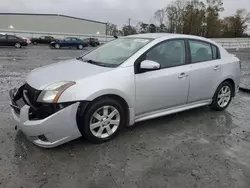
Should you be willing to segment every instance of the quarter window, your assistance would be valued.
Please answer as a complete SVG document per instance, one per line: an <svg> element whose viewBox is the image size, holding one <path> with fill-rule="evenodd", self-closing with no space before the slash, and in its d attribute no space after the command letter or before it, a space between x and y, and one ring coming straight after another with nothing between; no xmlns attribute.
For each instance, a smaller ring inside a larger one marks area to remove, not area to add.
<svg viewBox="0 0 250 188"><path fill-rule="evenodd" d="M219 55L217 47L213 45L211 45L212 47L213 59L219 59Z"/></svg>
<svg viewBox="0 0 250 188"><path fill-rule="evenodd" d="M190 48L191 54L191 62L193 63L207 61L213 60L213 55L211 45L208 43L203 42L199 41L191 41L193 40L189 41Z"/></svg>
<svg viewBox="0 0 250 188"><path fill-rule="evenodd" d="M167 41L156 46L146 53L146 60L151 60L156 62L160 64L162 69L163 68L172 67L181 65L185 64L185 41L183 40L170 40L172 41Z"/></svg>

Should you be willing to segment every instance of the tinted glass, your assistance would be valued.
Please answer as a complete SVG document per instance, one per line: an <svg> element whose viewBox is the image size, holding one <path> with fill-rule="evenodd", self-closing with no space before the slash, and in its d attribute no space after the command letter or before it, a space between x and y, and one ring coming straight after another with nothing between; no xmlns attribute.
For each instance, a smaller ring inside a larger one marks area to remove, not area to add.
<svg viewBox="0 0 250 188"><path fill-rule="evenodd" d="M14 36L8 36L8 39L11 40L15 40L18 39Z"/></svg>
<svg viewBox="0 0 250 188"><path fill-rule="evenodd" d="M161 68L165 68L170 67L177 66L185 64L185 44L184 40L172 40L160 44L155 47L152 48L146 55L146 59L154 61L160 64L161 66Z"/></svg>
<svg viewBox="0 0 250 188"><path fill-rule="evenodd" d="M203 42L199 41L195 41L191 40L189 42L191 54L191 57L192 63L207 61L209 61L213 59L212 50L211 45L208 43Z"/></svg>
<svg viewBox="0 0 250 188"><path fill-rule="evenodd" d="M4 35L0 35L0 39L2 40L6 39L6 36Z"/></svg>

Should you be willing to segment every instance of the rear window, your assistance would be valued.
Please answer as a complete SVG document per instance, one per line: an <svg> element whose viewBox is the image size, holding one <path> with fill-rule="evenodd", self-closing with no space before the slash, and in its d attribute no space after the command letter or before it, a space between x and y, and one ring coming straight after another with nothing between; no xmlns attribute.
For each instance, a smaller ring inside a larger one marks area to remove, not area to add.
<svg viewBox="0 0 250 188"><path fill-rule="evenodd" d="M8 39L13 40L17 39L17 37L13 36L8 36Z"/></svg>
<svg viewBox="0 0 250 188"><path fill-rule="evenodd" d="M194 63L200 62L209 61L213 60L218 59L220 58L218 48L214 45L209 43L196 40L189 40L189 43L191 55L191 62Z"/></svg>

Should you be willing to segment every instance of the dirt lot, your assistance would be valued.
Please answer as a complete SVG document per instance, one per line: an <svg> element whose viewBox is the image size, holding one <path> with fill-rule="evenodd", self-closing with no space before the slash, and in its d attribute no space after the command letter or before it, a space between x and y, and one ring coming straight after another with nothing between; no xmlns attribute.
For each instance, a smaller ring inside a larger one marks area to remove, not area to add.
<svg viewBox="0 0 250 188"><path fill-rule="evenodd" d="M21 132L17 132L14 128L16 124L10 113L9 100L7 91L11 88L22 84L26 75L33 68L78 56L85 52L77 50L52 50L44 46L37 46L20 49L8 48L0 48L0 159L0 187L7 188L53 188L57 187L64 188L149 188L167 187L172 188L201 188L250 188L250 94L239 93L227 110L223 112L212 112L206 107L136 124L131 130L125 130L112 141L99 145L93 145L83 139L79 139L53 149L41 149L30 143ZM250 51L243 51L235 53L242 59L244 76L242 82L243 86L249 86L250 80Z"/></svg>

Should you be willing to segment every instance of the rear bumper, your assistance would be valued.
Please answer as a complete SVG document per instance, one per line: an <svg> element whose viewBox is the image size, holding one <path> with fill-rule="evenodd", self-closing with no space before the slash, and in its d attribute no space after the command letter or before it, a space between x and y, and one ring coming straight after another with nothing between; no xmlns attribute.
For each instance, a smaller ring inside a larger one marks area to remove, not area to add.
<svg viewBox="0 0 250 188"><path fill-rule="evenodd" d="M39 120L29 120L30 110L30 106L26 105L22 106L19 110L17 110L18 106L13 101L13 97L11 97L11 108L12 114L15 120L19 123L18 128L20 130L26 135L28 139L32 141L35 145L46 148L52 148L81 137L81 134L78 129L76 119L76 115L79 104L79 102L74 103L43 119Z"/></svg>

